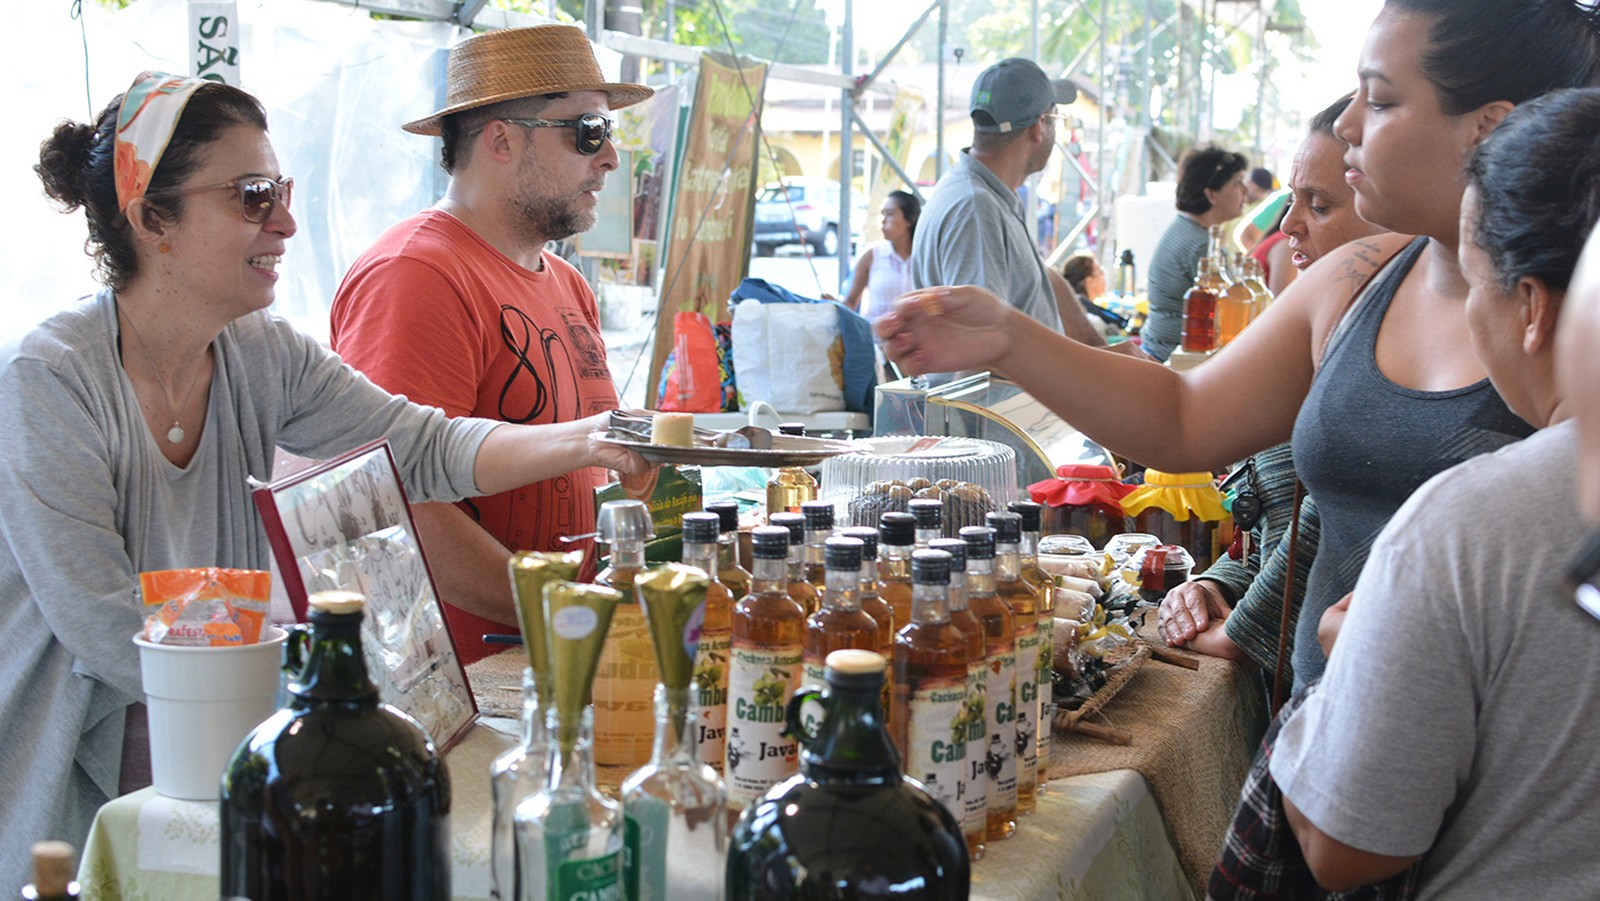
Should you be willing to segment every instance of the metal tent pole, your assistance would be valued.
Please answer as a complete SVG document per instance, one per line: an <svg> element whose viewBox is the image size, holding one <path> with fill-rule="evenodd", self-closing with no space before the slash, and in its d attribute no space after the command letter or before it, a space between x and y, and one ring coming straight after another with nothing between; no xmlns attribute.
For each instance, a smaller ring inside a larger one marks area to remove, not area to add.
<svg viewBox="0 0 1600 901"><path fill-rule="evenodd" d="M854 167L853 163L854 93L849 89L842 89L840 96L841 117L840 134L840 199L837 260L838 282L842 286L848 276L853 259L851 237L853 208L851 200ZM841 40L842 74L849 79L853 74L853 0L844 0L844 15Z"/></svg>

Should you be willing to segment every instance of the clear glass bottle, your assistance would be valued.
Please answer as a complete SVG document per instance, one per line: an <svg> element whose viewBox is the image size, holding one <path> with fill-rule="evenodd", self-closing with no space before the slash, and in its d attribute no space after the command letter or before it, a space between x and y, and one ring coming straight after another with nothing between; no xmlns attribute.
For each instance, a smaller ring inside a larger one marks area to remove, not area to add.
<svg viewBox="0 0 1600 901"><path fill-rule="evenodd" d="M1252 257L1245 257L1246 273L1245 281L1252 294L1251 321L1260 316L1270 305L1273 299L1272 293L1266 284L1265 273L1261 261Z"/></svg>
<svg viewBox="0 0 1600 901"><path fill-rule="evenodd" d="M705 509L719 517L718 557L718 577L735 599L741 598L750 592L751 574L740 564L738 550L739 522L739 505L735 500L708 504Z"/></svg>
<svg viewBox="0 0 1600 901"><path fill-rule="evenodd" d="M799 774L768 791L746 811L733 831L726 868L727 897L733 901L786 901L790 899L899 898L932 901L967 899L970 889L970 864L957 820L914 779L901 775L899 758L885 728L879 701L885 666L882 656L870 651L842 650L830 655L826 665L827 692L804 690L789 704L786 713L790 730L800 732L800 708L816 702L825 712L816 733L807 735Z"/></svg>
<svg viewBox="0 0 1600 901"><path fill-rule="evenodd" d="M596 790L593 753L593 706L582 709L576 736L568 748L561 747L562 721L558 707L547 712L548 747L546 785L518 806L515 817L520 872L519 901L565 901L588 898L622 897L623 855L623 822L620 804Z"/></svg>
<svg viewBox="0 0 1600 901"><path fill-rule="evenodd" d="M988 799L987 842L1005 839L1015 834L1017 798L1015 631L1010 609L995 591L994 564L994 529L974 526L961 529L961 537L966 543L966 584L969 608L983 626L988 664L986 672L988 741L984 750L987 770L992 774Z"/></svg>
<svg viewBox="0 0 1600 901"><path fill-rule="evenodd" d="M766 489L768 521L775 512L799 513L804 502L817 499L818 481L802 467L780 467L770 479ZM779 434L804 438L806 433L805 426L800 423L784 423L779 426Z"/></svg>
<svg viewBox="0 0 1600 901"><path fill-rule="evenodd" d="M265 901L342 901L346 899L449 899L451 882L449 777L424 729L404 713L379 701L378 690L368 675L360 637L365 599L349 591L323 591L310 596L310 629L291 638L289 658L304 654L304 662L288 685L289 704L258 725L243 741L224 772L221 797L221 894Z"/></svg>
<svg viewBox="0 0 1600 901"><path fill-rule="evenodd" d="M878 622L861 608L858 597L862 549L861 542L854 538L837 537L827 539L825 546L826 589L819 609L807 618L801 685L823 685L825 660L832 651L852 648L878 652Z"/></svg>
<svg viewBox="0 0 1600 901"><path fill-rule="evenodd" d="M682 563L699 568L708 575L705 604L692 681L697 711L691 741L697 758L721 775L726 732L728 668L731 639L731 615L735 599L719 577L718 515L711 513L685 513L682 518Z"/></svg>
<svg viewBox="0 0 1600 901"><path fill-rule="evenodd" d="M1011 502L1007 507L1021 517L1021 541L1019 545L1020 570L1022 578L1037 590L1039 599L1036 630L1038 634L1038 651L1035 668L1035 680L1038 687L1039 712L1035 758L1036 786L1041 792L1047 781L1050 751L1053 741L1054 704L1053 699L1053 632L1055 605L1055 579L1038 565L1038 549L1043 510L1041 505L1031 500Z"/></svg>
<svg viewBox="0 0 1600 901"><path fill-rule="evenodd" d="M521 741L492 761L490 774L493 817L491 824L491 890L494 897L509 900L514 898L517 882L514 820L516 808L528 797L537 792L543 785L547 769L548 738L545 729L544 714L535 675L531 667L524 669L522 686Z"/></svg>
<svg viewBox="0 0 1600 901"><path fill-rule="evenodd" d="M594 731L592 752L595 763L604 767L638 768L649 759L653 731L652 696L661 675L651 651L650 632L633 584L645 566L645 542L655 536L650 510L641 500L605 501L596 519L600 540L609 545L609 565L596 576L595 584L613 588L622 594L603 647L593 689ZM615 787L618 773L609 784Z"/></svg>
<svg viewBox="0 0 1600 901"><path fill-rule="evenodd" d="M1031 813L1036 807L1037 749L1040 685L1037 679L1039 598L1037 589L1021 577L1020 550L1022 517L1013 511L989 512L985 520L995 533L995 567L996 593L1011 611L1014 631L1016 703L1015 716L1015 739L1018 810L1019 816Z"/></svg>
<svg viewBox="0 0 1600 901"><path fill-rule="evenodd" d="M787 589L789 529L777 526L758 527L752 534L754 565L752 592L735 605L731 622L728 725L724 772L731 810L740 811L761 797L768 789L792 775L798 767L796 739L785 735L784 707L798 686L802 664L806 614Z"/></svg>
<svg viewBox="0 0 1600 901"><path fill-rule="evenodd" d="M812 500L801 504L801 513L804 523L804 577L820 594L825 588L825 561L824 544L834 531L835 511L832 502Z"/></svg>
<svg viewBox="0 0 1600 901"><path fill-rule="evenodd" d="M891 666L895 684L890 730L905 773L917 779L959 820L962 809L961 785L965 778L968 728L966 698L968 653L966 635L950 622L947 603L951 556L943 551L922 549L913 553L913 619L897 633Z"/></svg>
<svg viewBox="0 0 1600 901"><path fill-rule="evenodd" d="M967 755L962 784L962 809L960 815L964 835L973 860L982 859L986 850L987 810L991 779L986 768L987 726L987 662L985 638L982 625L969 608L966 587L966 544L961 538L935 540L929 549L946 552L951 557L947 601L951 622L962 632L966 644L967 678L965 715Z"/></svg>
<svg viewBox="0 0 1600 901"><path fill-rule="evenodd" d="M915 549L926 549L932 540L944 537L943 528L943 501L931 498L915 498L908 502L908 510L915 520Z"/></svg>
<svg viewBox="0 0 1600 901"><path fill-rule="evenodd" d="M780 513L769 517L770 526L785 528L789 534L789 540L786 573L786 590L808 615L816 611L820 602L820 593L814 584L805 575L805 525L803 513Z"/></svg>
<svg viewBox="0 0 1600 901"><path fill-rule="evenodd" d="M695 693L691 688L676 693L665 685L657 685L655 699L656 726L651 761L623 782L621 797L624 819L626 897L632 899L673 899L677 901L718 901L722 896L722 873L711 862L723 860L727 849L726 787L714 771L699 760L692 740L696 715Z"/></svg>
<svg viewBox="0 0 1600 901"><path fill-rule="evenodd" d="M915 519L911 513L888 512L880 515L879 534L878 591L881 598L891 606L897 626L910 622L912 593L911 588L910 559L915 547Z"/></svg>

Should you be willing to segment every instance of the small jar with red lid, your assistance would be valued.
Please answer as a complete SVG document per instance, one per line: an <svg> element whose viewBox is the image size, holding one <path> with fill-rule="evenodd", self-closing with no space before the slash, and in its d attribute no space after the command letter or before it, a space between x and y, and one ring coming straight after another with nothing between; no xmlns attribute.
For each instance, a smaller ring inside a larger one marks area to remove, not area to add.
<svg viewBox="0 0 1600 901"><path fill-rule="evenodd" d="M1101 547L1113 536L1129 531L1129 521L1122 508L1122 498L1136 487L1122 482L1114 468L1102 465L1073 464L1057 467L1057 477L1028 485L1029 496L1042 505L1041 535L1072 534L1084 536L1096 547Z"/></svg>

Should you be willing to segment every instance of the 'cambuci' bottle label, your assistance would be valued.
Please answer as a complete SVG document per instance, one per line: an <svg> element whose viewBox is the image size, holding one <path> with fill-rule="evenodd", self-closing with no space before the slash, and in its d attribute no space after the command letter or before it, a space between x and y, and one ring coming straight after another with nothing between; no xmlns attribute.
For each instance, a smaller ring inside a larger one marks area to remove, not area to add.
<svg viewBox="0 0 1600 901"><path fill-rule="evenodd" d="M774 649L744 647L736 640L730 652L728 730L725 749L725 776L731 805L741 809L759 798L772 786L798 771L797 741L781 736L785 726L785 707L797 687L803 654L799 645Z"/></svg>
<svg viewBox="0 0 1600 901"><path fill-rule="evenodd" d="M700 638L693 676L693 688L697 695L698 715L693 724L693 740L698 760L709 765L720 774L723 773L727 719L727 685L731 639L731 633L725 629L714 634L709 631L703 631Z"/></svg>
<svg viewBox="0 0 1600 901"><path fill-rule="evenodd" d="M987 690L989 740L981 755L986 757L986 768L994 775L990 788L989 807L1011 812L1016 808L1017 790L1016 717L1016 653L1008 647L1003 653L991 653L988 661Z"/></svg>
<svg viewBox="0 0 1600 901"><path fill-rule="evenodd" d="M964 719L966 730L965 778L962 787L962 808L959 814L965 835L984 836L987 826L987 811L992 779L986 767L985 749L988 741L987 666L980 659L969 667Z"/></svg>
<svg viewBox="0 0 1600 901"><path fill-rule="evenodd" d="M965 774L969 718L966 707L966 678L952 679L925 678L910 686L910 717L907 726L908 758L903 769L921 782L958 819L962 814L961 783Z"/></svg>
<svg viewBox="0 0 1600 901"><path fill-rule="evenodd" d="M622 862L621 852L593 858L585 858L561 861L557 866L551 899L558 901L622 901L624 894L621 882Z"/></svg>
<svg viewBox="0 0 1600 901"><path fill-rule="evenodd" d="M1036 733L1042 728L1039 722L1040 700L1037 667L1039 655L1039 634L1036 627L1030 627L1017 637L1015 666L1016 684L1018 700L1015 729L1019 793L1024 790L1032 798L1036 785L1038 743Z"/></svg>

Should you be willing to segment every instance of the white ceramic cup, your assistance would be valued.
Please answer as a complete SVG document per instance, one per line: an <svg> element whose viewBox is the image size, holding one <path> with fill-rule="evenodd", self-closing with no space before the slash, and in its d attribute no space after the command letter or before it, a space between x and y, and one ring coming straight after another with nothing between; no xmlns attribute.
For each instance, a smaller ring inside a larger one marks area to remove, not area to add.
<svg viewBox="0 0 1600 901"><path fill-rule="evenodd" d="M140 650L142 681L147 700L153 782L157 792L172 798L203 801L219 799L222 772L242 739L276 709L286 631L272 625L262 642L250 645L215 647L184 647L153 644L136 635L133 640Z"/></svg>

